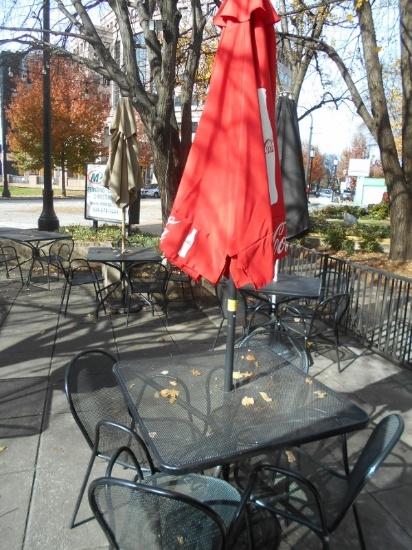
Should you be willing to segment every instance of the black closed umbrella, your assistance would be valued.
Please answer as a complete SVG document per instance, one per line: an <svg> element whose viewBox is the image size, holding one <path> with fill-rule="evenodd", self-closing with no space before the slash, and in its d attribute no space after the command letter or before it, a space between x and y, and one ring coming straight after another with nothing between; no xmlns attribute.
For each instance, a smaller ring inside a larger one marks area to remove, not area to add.
<svg viewBox="0 0 412 550"><path fill-rule="evenodd" d="M281 166L284 201L286 213L287 240L304 236L309 230L309 216L306 189L305 175L296 106L294 100L284 95L280 95L276 101L276 122L279 154Z"/></svg>

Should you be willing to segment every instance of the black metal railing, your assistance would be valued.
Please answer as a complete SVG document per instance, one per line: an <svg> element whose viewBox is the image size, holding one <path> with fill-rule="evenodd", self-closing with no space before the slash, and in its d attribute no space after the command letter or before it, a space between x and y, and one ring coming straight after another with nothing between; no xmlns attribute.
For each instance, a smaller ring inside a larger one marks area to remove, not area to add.
<svg viewBox="0 0 412 550"><path fill-rule="evenodd" d="M351 262L293 244L288 243L288 256L280 261L279 272L292 273L308 276L319 276L323 273L333 274L335 284L344 279L351 296L349 309L342 324L344 329L356 336L364 345L372 347L386 356L409 367L412 367L412 279L405 278L391 273Z"/></svg>

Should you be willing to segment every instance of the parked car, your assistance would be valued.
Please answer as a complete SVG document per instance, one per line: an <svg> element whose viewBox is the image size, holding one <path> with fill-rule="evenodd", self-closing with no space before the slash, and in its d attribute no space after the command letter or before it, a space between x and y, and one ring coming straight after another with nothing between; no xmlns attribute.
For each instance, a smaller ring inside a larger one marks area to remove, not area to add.
<svg viewBox="0 0 412 550"><path fill-rule="evenodd" d="M332 198L332 189L326 188L321 188L323 189L319 189L317 193L317 196L320 197Z"/></svg>
<svg viewBox="0 0 412 550"><path fill-rule="evenodd" d="M146 188L141 189L141 197L144 198L160 198L160 194L159 187L157 186L154 187Z"/></svg>
<svg viewBox="0 0 412 550"><path fill-rule="evenodd" d="M351 189L347 189L343 191L341 196L342 200L344 200L353 201L354 197L353 191L349 190Z"/></svg>

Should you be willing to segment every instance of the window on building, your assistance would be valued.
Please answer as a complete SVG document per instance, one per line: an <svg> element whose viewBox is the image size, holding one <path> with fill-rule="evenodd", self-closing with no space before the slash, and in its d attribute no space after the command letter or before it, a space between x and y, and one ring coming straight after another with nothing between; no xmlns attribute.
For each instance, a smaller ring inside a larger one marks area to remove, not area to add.
<svg viewBox="0 0 412 550"><path fill-rule="evenodd" d="M143 32L135 34L135 38L136 52L136 60L139 73L142 83L145 85L147 81L147 51L144 39Z"/></svg>

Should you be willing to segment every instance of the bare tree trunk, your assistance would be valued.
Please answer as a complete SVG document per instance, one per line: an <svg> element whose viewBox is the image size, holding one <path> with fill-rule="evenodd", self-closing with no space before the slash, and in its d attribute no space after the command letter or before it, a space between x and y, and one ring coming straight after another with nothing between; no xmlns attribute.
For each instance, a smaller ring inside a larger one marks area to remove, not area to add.
<svg viewBox="0 0 412 550"><path fill-rule="evenodd" d="M393 260L404 260L412 258L412 241L411 237L412 231L412 200L411 189L403 168L400 164L390 121L384 89L382 74L382 68L378 53L379 49L377 43L371 7L370 2L359 2L354 0L355 9L359 6L357 10L360 24L370 99L373 118L373 123L370 129L378 144L381 155L381 159L387 185L390 203L391 231L391 241L389 257ZM405 48L405 40L412 44L411 38L406 31L406 21L403 21L404 36L403 43ZM411 9L405 6L405 13L408 9L411 15ZM410 30L412 21L410 18L409 25ZM404 149L408 145L404 142ZM405 4L411 4L403 0Z"/></svg>

